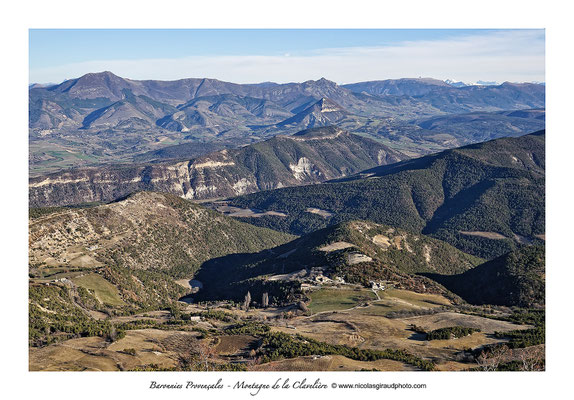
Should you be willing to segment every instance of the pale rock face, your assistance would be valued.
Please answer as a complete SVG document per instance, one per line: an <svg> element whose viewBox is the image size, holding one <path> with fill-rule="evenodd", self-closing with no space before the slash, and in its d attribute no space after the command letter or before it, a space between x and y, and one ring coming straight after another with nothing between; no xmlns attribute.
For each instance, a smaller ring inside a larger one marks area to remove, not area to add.
<svg viewBox="0 0 574 400"><path fill-rule="evenodd" d="M290 140L298 141L303 142L308 141L327 140L331 140L336 138L344 134L346 132L341 129L337 129L336 132L330 135L315 136L309 137L287 136Z"/></svg>
<svg viewBox="0 0 574 400"><path fill-rule="evenodd" d="M44 180L36 183L32 183L28 186L33 187L40 187L48 185L63 185L72 183L87 182L89 178L85 177L87 178L75 179L53 179L47 178Z"/></svg>
<svg viewBox="0 0 574 400"><path fill-rule="evenodd" d="M173 117L174 120L181 120L185 118L185 112L181 111L174 113L172 117Z"/></svg>
<svg viewBox="0 0 574 400"><path fill-rule="evenodd" d="M206 185L202 184L195 187L194 189L192 188L187 192L180 197L187 199L195 199L203 196L208 197L214 197L217 192L218 187L211 185Z"/></svg>
<svg viewBox="0 0 574 400"><path fill-rule="evenodd" d="M331 105L324 103L321 106L321 110L319 110L323 113L332 112L340 112L341 110L340 108L333 106L335 105Z"/></svg>
<svg viewBox="0 0 574 400"><path fill-rule="evenodd" d="M429 246L427 245L426 244L423 248L423 252L426 262L429 263L431 262L431 250Z"/></svg>
<svg viewBox="0 0 574 400"><path fill-rule="evenodd" d="M180 197L184 198L185 199L192 200L194 199L195 191L192 189L188 191L183 193Z"/></svg>
<svg viewBox="0 0 574 400"><path fill-rule="evenodd" d="M237 182L233 185L233 189L237 195L246 194L248 187L253 184L246 179L244 177Z"/></svg>
<svg viewBox="0 0 574 400"><path fill-rule="evenodd" d="M364 262L368 262L372 261L372 258L366 255L359 253L350 253L352 254L348 254L346 258L349 265L353 265Z"/></svg>
<svg viewBox="0 0 574 400"><path fill-rule="evenodd" d="M384 160L385 161L387 154L384 150L380 149L377 155L377 160L379 165L383 164Z"/></svg>
<svg viewBox="0 0 574 400"><path fill-rule="evenodd" d="M289 167L293 172L295 179L300 180L304 180L306 177L319 176L321 173L314 168L315 167L313 163L311 163L309 159L305 157L299 159L297 164L290 164Z"/></svg>
<svg viewBox="0 0 574 400"><path fill-rule="evenodd" d="M207 161L205 162L191 165L191 168L197 169L210 168L214 168L226 166L232 166L236 164L233 162L229 162L211 161Z"/></svg>

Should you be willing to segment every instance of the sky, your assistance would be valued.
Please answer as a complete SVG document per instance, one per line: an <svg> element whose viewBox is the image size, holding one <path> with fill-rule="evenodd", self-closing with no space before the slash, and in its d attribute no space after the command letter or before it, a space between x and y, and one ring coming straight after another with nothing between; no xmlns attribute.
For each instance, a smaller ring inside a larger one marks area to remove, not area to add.
<svg viewBox="0 0 574 400"><path fill-rule="evenodd" d="M29 33L29 83L58 83L91 72L110 71L124 78L170 80L185 78L213 78L237 83L278 82L300 82L323 77L341 84L372 80L421 77L448 79L470 83L478 81L545 82L545 30L461 30L451 29L351 30L347 29L281 30L151 30L131 29L123 30L31 29Z"/></svg>

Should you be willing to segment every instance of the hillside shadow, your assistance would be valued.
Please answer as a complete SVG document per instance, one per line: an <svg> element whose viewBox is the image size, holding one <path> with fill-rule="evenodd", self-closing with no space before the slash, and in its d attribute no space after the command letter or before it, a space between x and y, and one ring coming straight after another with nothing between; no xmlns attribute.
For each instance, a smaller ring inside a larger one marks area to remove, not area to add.
<svg viewBox="0 0 574 400"><path fill-rule="evenodd" d="M420 341L422 342L426 341L427 336L425 333L413 332L408 338L408 340Z"/></svg>
<svg viewBox="0 0 574 400"><path fill-rule="evenodd" d="M237 253L211 259L202 264L193 279L202 282L203 286L197 293L185 297L186 302L191 298L195 301L206 301L230 299L236 301L242 302L249 291L253 301L259 301L263 293L267 293L277 300L292 300L301 294L299 281L291 281L286 277L270 280L268 276L288 274L326 264L325 254L313 250L325 240L325 230L320 230L311 234L273 248L251 253Z"/></svg>

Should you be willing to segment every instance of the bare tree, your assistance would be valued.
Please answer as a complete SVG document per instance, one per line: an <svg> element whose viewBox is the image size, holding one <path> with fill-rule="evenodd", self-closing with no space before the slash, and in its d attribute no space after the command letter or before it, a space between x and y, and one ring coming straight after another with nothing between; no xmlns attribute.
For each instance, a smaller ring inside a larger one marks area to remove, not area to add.
<svg viewBox="0 0 574 400"><path fill-rule="evenodd" d="M114 342L117 340L118 336L117 331L115 327L116 326L112 324L108 335L108 338L110 342Z"/></svg>
<svg viewBox="0 0 574 400"><path fill-rule="evenodd" d="M262 306L263 308L267 308L269 304L269 296L267 292L264 292L262 296Z"/></svg>
<svg viewBox="0 0 574 400"><path fill-rule="evenodd" d="M521 350L519 354L520 361L522 362L522 371L539 371L544 370L545 358L545 350L544 346L532 346Z"/></svg>
<svg viewBox="0 0 574 400"><path fill-rule="evenodd" d="M261 358L257 357L257 354L255 350L251 350L249 354L249 359L247 360L247 364L248 370L252 370L254 366L255 366L260 363L260 359Z"/></svg>
<svg viewBox="0 0 574 400"><path fill-rule="evenodd" d="M249 308L251 301L251 296L249 291L248 291L245 297L244 302L244 309L247 311Z"/></svg>
<svg viewBox="0 0 574 400"><path fill-rule="evenodd" d="M496 371L498 367L503 360L508 354L509 350L508 346L503 345L501 346L497 346L492 349L487 351L483 350L479 356L476 361L481 369L485 371Z"/></svg>
<svg viewBox="0 0 574 400"><path fill-rule="evenodd" d="M196 341L191 349L191 353L197 360L201 368L202 366L207 371L209 371L209 362L216 354L215 348L212 345L211 341L208 337L207 339L201 339Z"/></svg>

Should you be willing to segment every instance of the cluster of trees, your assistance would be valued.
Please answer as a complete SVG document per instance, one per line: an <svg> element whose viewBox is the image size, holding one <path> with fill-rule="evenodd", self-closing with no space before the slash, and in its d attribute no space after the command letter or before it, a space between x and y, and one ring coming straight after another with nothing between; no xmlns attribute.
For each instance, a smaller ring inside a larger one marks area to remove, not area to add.
<svg viewBox="0 0 574 400"><path fill-rule="evenodd" d="M251 321L241 323L237 324L226 327L223 331L224 334L229 335L249 335L260 336L265 334L270 331L270 327L267 325L259 322Z"/></svg>
<svg viewBox="0 0 574 400"><path fill-rule="evenodd" d="M204 288L194 295L194 300L198 302L220 300L229 300L241 304L245 309L254 305L264 307L272 304L287 304L301 299L303 295L300 282L296 281L272 281L259 278L256 264L252 263L253 259L264 253L270 254L264 251L260 253L236 254L211 260L203 264L199 272L194 277L204 283ZM249 292L249 298L246 297Z"/></svg>
<svg viewBox="0 0 574 400"><path fill-rule="evenodd" d="M108 321L99 321L91 318L83 313L79 308L69 303L69 294L65 288L56 286L30 286L29 325L29 342L31 346L43 346L76 337L99 336L112 341L125 337L125 331L116 327Z"/></svg>
<svg viewBox="0 0 574 400"><path fill-rule="evenodd" d="M545 343L545 326L541 325L531 329L521 330L515 330L504 332L495 332L495 336L499 338L510 338L510 341L506 344L511 348L523 348L537 345Z"/></svg>
<svg viewBox="0 0 574 400"><path fill-rule="evenodd" d="M447 327L434 330L426 332L427 336L427 340L446 340L455 338L459 338L470 335L476 332L480 332L480 329L475 328L471 328L459 326L455 326L451 327Z"/></svg>
<svg viewBox="0 0 574 400"><path fill-rule="evenodd" d="M430 331L422 327L418 326L414 324L410 324L410 329L414 331L425 335L426 340L445 340L454 339L470 335L476 332L480 332L480 329L457 326L441 328L434 330Z"/></svg>
<svg viewBox="0 0 574 400"><path fill-rule="evenodd" d="M545 350L544 346L534 346L514 351L506 344L499 344L483 348L475 359L479 367L474 370L491 371L543 371L545 368Z"/></svg>
<svg viewBox="0 0 574 400"><path fill-rule="evenodd" d="M404 350L396 350L388 349L382 350L360 349L356 347L351 347L343 345L334 345L318 341L299 335L292 336L281 332L268 332L263 337L263 355L260 362L267 362L283 358L292 358L301 356L318 355L341 355L354 360L365 361L374 361L380 359L388 359L403 362L424 370L432 371L436 367L432 361L426 360L413 355Z"/></svg>
<svg viewBox="0 0 574 400"><path fill-rule="evenodd" d="M252 302L251 294L249 290L245 296L243 303L243 309L247 311L250 307ZM263 292L262 295L260 304L262 308L267 308L269 305L269 293L267 292Z"/></svg>
<svg viewBox="0 0 574 400"><path fill-rule="evenodd" d="M120 295L127 305L121 308L115 308L115 313L133 314L134 313L153 310L170 308L183 296L187 293L186 289L175 283L173 278L161 270L149 270L129 269L121 267L121 261L117 264L107 266L100 271L102 276L119 289Z"/></svg>
<svg viewBox="0 0 574 400"><path fill-rule="evenodd" d="M485 314L481 316L485 317L512 322L517 324L534 325L532 329L516 330L501 332L495 332L495 336L499 338L510 338L510 341L506 344L510 349L523 348L544 344L545 342L545 309L533 309L515 307L510 315L493 315Z"/></svg>

